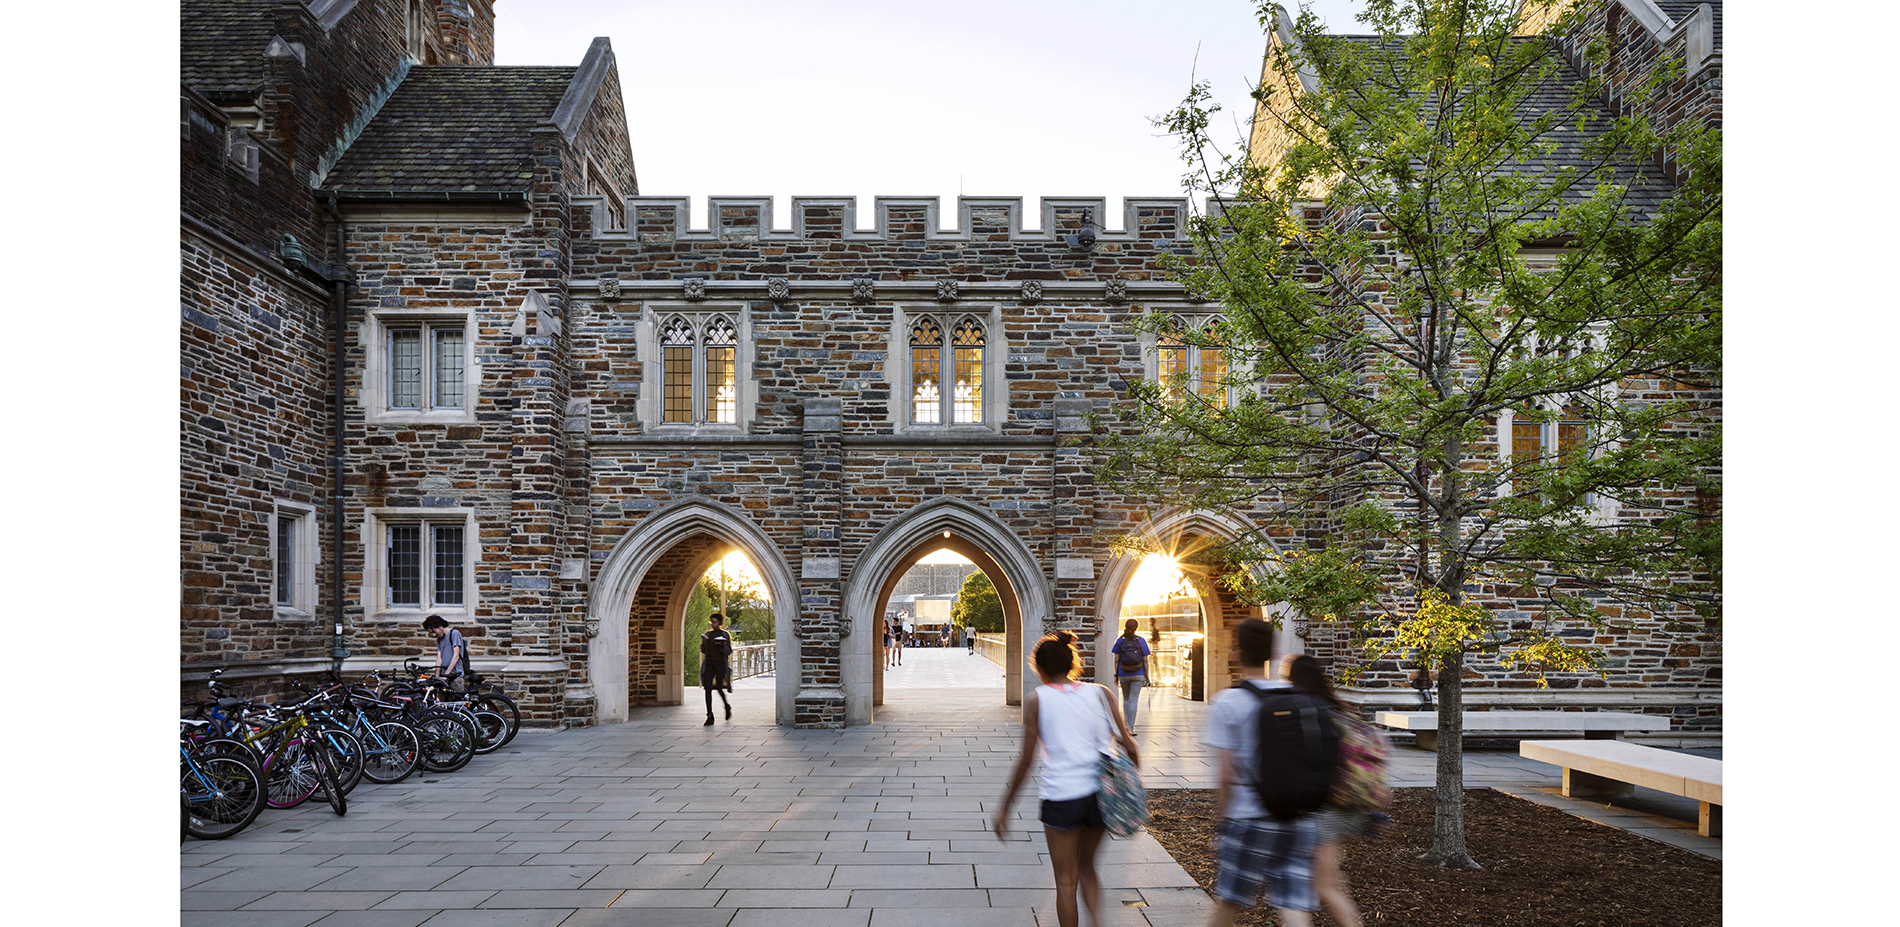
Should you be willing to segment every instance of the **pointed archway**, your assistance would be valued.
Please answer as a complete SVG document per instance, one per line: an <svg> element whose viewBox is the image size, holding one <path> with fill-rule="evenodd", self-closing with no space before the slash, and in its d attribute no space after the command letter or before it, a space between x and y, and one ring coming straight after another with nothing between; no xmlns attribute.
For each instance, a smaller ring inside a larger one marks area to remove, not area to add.
<svg viewBox="0 0 1900 927"><path fill-rule="evenodd" d="M1230 591L1216 586L1209 578L1189 576L1201 600L1205 618L1204 664L1204 692L1209 695L1232 684L1235 668L1231 665L1232 629L1245 617L1261 614L1262 610L1240 602ZM1164 512L1140 526L1134 535L1154 540L1161 550L1183 552L1204 549L1207 545L1256 535L1254 526L1228 515L1175 509ZM1111 648L1120 632L1122 604L1145 555L1133 552L1122 552L1113 557L1103 572L1097 597L1095 652L1096 681L1113 688L1115 659ZM1283 628L1275 652L1282 653L1291 631Z"/></svg>
<svg viewBox="0 0 1900 927"><path fill-rule="evenodd" d="M884 605L902 572L931 550L950 549L970 559L992 579L1004 604L1007 644L1005 666L1007 703L1019 705L1022 695L1023 641L1040 638L1044 620L1051 614L1053 598L1047 576L1031 551L1009 527L982 508L960 500L946 498L923 503L891 521L870 540L845 585L845 613L850 633L843 642L842 662L847 725L870 723L875 713L878 630Z"/></svg>
<svg viewBox="0 0 1900 927"><path fill-rule="evenodd" d="M652 696L653 704L679 703L679 677L686 659L679 644L680 624L693 583L716 558L735 548L745 553L759 571L771 601L776 641L775 719L781 724L793 723L800 654L795 631L799 598L796 580L775 543L741 511L708 498L690 496L654 513L617 541L597 573L589 595L586 624L591 637L587 662L599 722L608 723L627 720L631 691L629 616L641 595L658 599L665 613L665 625L652 631L656 635L646 670L659 678ZM661 564L667 565L666 576L648 576Z"/></svg>

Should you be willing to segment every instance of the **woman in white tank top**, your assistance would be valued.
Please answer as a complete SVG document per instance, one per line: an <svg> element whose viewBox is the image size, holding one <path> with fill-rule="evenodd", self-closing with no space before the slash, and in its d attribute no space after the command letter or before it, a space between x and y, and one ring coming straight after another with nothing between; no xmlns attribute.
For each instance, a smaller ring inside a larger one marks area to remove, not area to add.
<svg viewBox="0 0 1900 927"><path fill-rule="evenodd" d="M1059 927L1078 927L1078 890L1094 924L1101 925L1100 884L1093 861L1106 832L1097 803L1098 771L1102 756L1117 739L1138 766L1139 755L1119 705L1105 686L1074 681L1082 665L1070 632L1058 631L1041 639L1034 651L1032 660L1043 685L1023 695L1024 727L1021 750L992 826L1000 839L1007 839L1009 807L1027 777L1039 745L1043 753L1044 765L1040 786L1041 814L1054 871Z"/></svg>

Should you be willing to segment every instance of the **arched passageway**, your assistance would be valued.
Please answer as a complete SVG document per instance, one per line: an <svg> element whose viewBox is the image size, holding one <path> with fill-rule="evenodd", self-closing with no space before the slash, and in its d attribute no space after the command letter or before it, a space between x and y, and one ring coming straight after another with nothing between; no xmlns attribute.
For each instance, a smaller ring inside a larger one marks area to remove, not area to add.
<svg viewBox="0 0 1900 927"><path fill-rule="evenodd" d="M626 721L630 704L678 705L683 701L682 674L696 655L686 653L681 637L687 602L697 581L715 561L737 548L756 566L771 603L776 639L775 719L781 724L793 724L800 655L795 629L798 597L796 581L776 545L745 514L711 500L698 499L679 502L652 515L615 544L599 572L587 608L587 630L591 636L587 666L598 722Z"/></svg>
<svg viewBox="0 0 1900 927"><path fill-rule="evenodd" d="M934 550L949 550L968 558L993 581L1004 607L1006 640L1004 700L1009 704L1020 704L1023 690L1023 641L1039 638L1053 602L1047 578L1029 548L1005 525L981 508L952 498L923 503L888 524L870 540L845 586L846 619L851 632L842 645L846 724L870 723L882 698L878 686L882 670L878 652L881 646L881 623L891 592L906 571Z"/></svg>

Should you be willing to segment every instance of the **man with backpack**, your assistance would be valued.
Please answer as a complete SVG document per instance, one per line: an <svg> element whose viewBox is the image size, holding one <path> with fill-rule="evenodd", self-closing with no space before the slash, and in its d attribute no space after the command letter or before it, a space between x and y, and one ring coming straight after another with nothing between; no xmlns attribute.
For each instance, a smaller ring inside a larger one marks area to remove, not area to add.
<svg viewBox="0 0 1900 927"><path fill-rule="evenodd" d="M1116 678L1123 697L1124 716L1131 732L1135 726L1141 688L1148 683L1148 658L1151 652L1148 644L1138 636L1139 621L1133 618L1125 620L1123 633L1116 641L1112 649L1115 656Z"/></svg>
<svg viewBox="0 0 1900 927"><path fill-rule="evenodd" d="M1214 696L1201 742L1213 750L1219 772L1217 800L1223 811L1217 848L1216 904L1208 927L1232 927L1241 909L1252 907L1264 888L1270 886L1269 900L1285 927L1309 927L1319 906L1312 863L1318 842L1318 811L1328 795L1337 761L1339 734L1327 705L1287 682L1268 678L1266 668L1272 659L1273 628L1260 618L1247 618L1235 630L1241 682Z"/></svg>

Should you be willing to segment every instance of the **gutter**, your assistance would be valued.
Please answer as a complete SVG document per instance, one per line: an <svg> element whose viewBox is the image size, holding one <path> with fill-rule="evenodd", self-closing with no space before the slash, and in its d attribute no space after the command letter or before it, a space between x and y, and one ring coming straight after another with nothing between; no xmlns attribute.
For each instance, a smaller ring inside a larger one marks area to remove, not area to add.
<svg viewBox="0 0 1900 927"><path fill-rule="evenodd" d="M420 203L528 203L527 191L351 191L328 190L319 192L328 198L333 208L339 203L412 202Z"/></svg>

